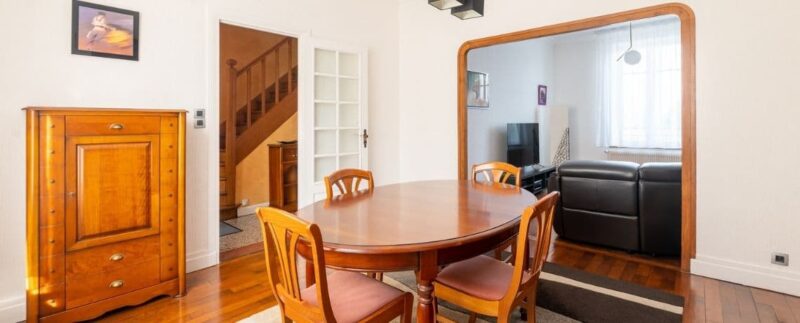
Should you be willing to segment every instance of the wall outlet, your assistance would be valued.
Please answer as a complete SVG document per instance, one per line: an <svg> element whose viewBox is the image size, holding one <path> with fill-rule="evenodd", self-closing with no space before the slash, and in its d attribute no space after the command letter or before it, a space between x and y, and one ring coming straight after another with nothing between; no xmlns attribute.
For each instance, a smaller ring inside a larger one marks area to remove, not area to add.
<svg viewBox="0 0 800 323"><path fill-rule="evenodd" d="M789 255L784 253L778 253L776 252L772 254L771 262L774 264L784 266L788 266L789 264Z"/></svg>
<svg viewBox="0 0 800 323"><path fill-rule="evenodd" d="M249 205L249 199L245 199L247 198L241 200L241 206L245 206Z"/></svg>

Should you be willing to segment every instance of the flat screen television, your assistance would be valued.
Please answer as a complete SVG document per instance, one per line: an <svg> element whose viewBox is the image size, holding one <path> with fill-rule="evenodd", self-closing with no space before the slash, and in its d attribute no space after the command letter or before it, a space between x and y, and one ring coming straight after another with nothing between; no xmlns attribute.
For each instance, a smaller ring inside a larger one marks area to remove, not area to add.
<svg viewBox="0 0 800 323"><path fill-rule="evenodd" d="M536 165L540 163L539 148L539 128L537 123L507 123L507 162L515 166L520 167L531 165Z"/></svg>

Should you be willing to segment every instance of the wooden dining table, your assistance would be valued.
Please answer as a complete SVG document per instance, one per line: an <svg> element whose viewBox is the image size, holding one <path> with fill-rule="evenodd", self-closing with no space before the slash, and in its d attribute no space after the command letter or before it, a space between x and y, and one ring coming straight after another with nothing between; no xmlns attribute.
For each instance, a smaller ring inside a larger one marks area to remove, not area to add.
<svg viewBox="0 0 800 323"><path fill-rule="evenodd" d="M322 234L325 263L329 267L344 270L367 272L415 271L419 298L417 312L417 322L435 322L435 312L433 306L433 282L442 266L483 254L490 251L516 236L521 212L536 201L536 197L526 190L508 184L484 183L462 180L437 180L402 183L376 187L372 192L359 192L337 196L330 200L320 201L297 210L297 216L318 225ZM314 283L312 274L308 274L308 265L306 277L308 286ZM297 246L301 255L308 256L308 249Z"/></svg>

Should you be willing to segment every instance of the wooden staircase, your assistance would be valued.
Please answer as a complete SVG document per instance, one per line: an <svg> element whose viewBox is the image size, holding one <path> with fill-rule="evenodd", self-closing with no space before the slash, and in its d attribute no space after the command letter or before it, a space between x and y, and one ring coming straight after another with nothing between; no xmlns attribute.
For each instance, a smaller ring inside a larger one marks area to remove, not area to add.
<svg viewBox="0 0 800 323"><path fill-rule="evenodd" d="M220 118L220 216L222 220L236 217L236 210L239 206L235 193L236 165L247 156L293 115L297 112L297 78L296 41L288 36L241 68L236 67L237 62L233 59L227 60L229 83L228 112Z"/></svg>

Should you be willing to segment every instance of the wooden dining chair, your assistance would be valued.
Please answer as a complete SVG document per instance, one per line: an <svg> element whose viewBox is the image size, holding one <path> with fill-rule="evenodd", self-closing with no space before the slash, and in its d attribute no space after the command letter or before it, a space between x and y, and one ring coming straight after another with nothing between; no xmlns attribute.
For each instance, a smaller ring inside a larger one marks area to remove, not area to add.
<svg viewBox="0 0 800 323"><path fill-rule="evenodd" d="M535 309L538 280L549 251L552 233L553 216L559 196L559 192L552 192L533 205L525 209L521 216L519 232L516 240L517 252L513 265L483 255L449 265L442 270L434 281L434 294L437 300L444 300L471 311L470 322L474 322L477 314L497 317L497 322L508 322L510 314L517 306L524 306L528 314L528 322L535 322ZM536 243L532 259L526 261L529 246L528 233L533 219L537 224ZM441 317L443 322L449 319Z"/></svg>
<svg viewBox="0 0 800 323"><path fill-rule="evenodd" d="M333 199L334 194L333 190L334 186L339 190L340 194L344 194L351 193L358 190L362 181L367 181L368 187L367 191L370 192L374 190L374 182L372 172L368 170L352 169L342 169L324 177L327 201Z"/></svg>
<svg viewBox="0 0 800 323"><path fill-rule="evenodd" d="M481 173L486 181L492 183L507 183L512 176L515 182L513 183L517 187L521 187L521 168L502 162L489 162L482 164L474 165L472 169L472 177L473 181L478 182L478 178ZM509 240L496 248L494 254L496 259L502 259L503 252L510 246L512 246L512 259L515 253L513 245L513 240Z"/></svg>
<svg viewBox="0 0 800 323"><path fill-rule="evenodd" d="M472 179L477 182L479 175L483 175L487 182L504 183L508 184L509 179L513 176L514 178L514 185L521 188L521 168L502 162L489 162L482 164L474 165L472 169Z"/></svg>
<svg viewBox="0 0 800 323"><path fill-rule="evenodd" d="M359 190L360 185L362 181L366 181L368 185L367 192L372 192L374 189L374 179L371 171L358 169L342 169L324 177L326 193L326 200L331 201L334 196L334 186L339 190L340 194L345 194L352 193ZM380 281L383 281L383 273L378 272L366 273L371 277Z"/></svg>
<svg viewBox="0 0 800 323"><path fill-rule="evenodd" d="M281 311L283 322L291 321L298 322L388 322L399 316L404 323L409 323L411 319L411 309L413 302L413 295L377 281L359 273L343 271L336 271L331 274L326 274L321 235L318 225L308 223L287 212L273 208L265 207L257 211L261 223L269 281ZM304 289L300 289L297 265L297 248L299 243L308 244L314 268L313 273L316 283Z"/></svg>

